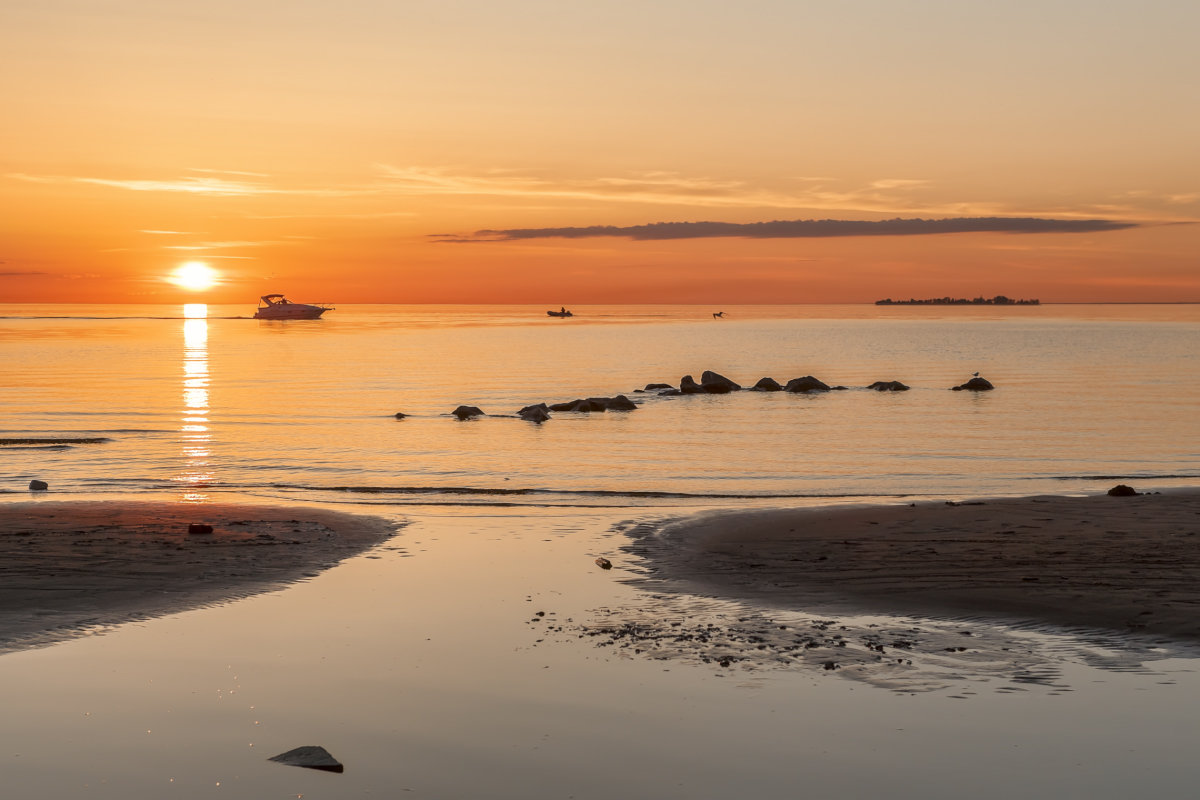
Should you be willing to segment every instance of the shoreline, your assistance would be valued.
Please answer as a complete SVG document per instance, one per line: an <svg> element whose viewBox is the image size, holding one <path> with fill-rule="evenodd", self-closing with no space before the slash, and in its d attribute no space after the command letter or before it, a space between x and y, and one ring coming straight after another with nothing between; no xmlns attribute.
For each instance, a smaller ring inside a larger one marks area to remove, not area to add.
<svg viewBox="0 0 1200 800"><path fill-rule="evenodd" d="M1126 497L1093 496L1083 497L1043 496L869 507L813 508L713 512L637 532L626 550L646 559L653 576L644 580L689 592L742 600L793 610L823 610L948 618L987 618L1002 622L1100 629L1200 642L1200 488Z"/></svg>
<svg viewBox="0 0 1200 800"><path fill-rule="evenodd" d="M0 503L0 653L43 646L130 621L152 618L271 591L315 575L392 537L398 525L379 518L319 509L241 504L189 505L157 501L40 501L33 503ZM212 533L188 533L191 523L210 525Z"/></svg>

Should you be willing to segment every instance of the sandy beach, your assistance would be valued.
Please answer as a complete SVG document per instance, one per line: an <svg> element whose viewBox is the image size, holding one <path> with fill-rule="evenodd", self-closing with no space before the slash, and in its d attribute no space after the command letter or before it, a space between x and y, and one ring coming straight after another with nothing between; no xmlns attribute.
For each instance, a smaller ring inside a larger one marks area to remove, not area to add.
<svg viewBox="0 0 1200 800"><path fill-rule="evenodd" d="M774 510L716 513L680 520L657 530L636 534L630 550L648 559L655 580L671 582L689 591L746 599L779 607L954 617L987 617L1008 621L1131 632L1195 642L1200 635L1200 491L1182 490L1129 497L1042 497L909 504L863 508Z"/></svg>
<svg viewBox="0 0 1200 800"><path fill-rule="evenodd" d="M124 502L41 502L0 504L0 652L47 644L93 629L175 612L268 591L305 578L389 538L395 525L378 519L315 509L241 505L194 505ZM209 525L212 532L188 533L191 524Z"/></svg>

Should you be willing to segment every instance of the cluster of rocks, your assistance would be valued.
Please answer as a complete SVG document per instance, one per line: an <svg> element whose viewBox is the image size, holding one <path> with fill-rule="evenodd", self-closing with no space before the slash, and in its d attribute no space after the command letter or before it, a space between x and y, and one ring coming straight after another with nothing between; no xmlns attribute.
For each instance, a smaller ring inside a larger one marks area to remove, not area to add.
<svg viewBox="0 0 1200 800"><path fill-rule="evenodd" d="M638 403L621 393L614 397L591 397L550 404L544 402L526 406L516 412L516 417L538 423L549 420L552 412L590 413L612 411L630 411L638 409ZM665 383L650 383L634 393L654 393L660 396L671 396L705 394L722 394L744 390L741 385L718 373L707 370L702 373L699 382L690 374L682 377L678 387ZM770 377L762 377L748 391L806 393L848 390L847 386L837 385L832 386L811 375L792 379L783 384ZM995 389L987 379L975 376L962 385L951 387L955 391L985 391ZM908 391L911 387L899 381L875 381L865 388L881 392L895 392ZM486 416L485 412L477 406L460 405L450 413L460 420L468 420L478 416ZM405 419L406 414L399 412L394 415L396 419Z"/></svg>
<svg viewBox="0 0 1200 800"><path fill-rule="evenodd" d="M742 386L720 374L706 370L698 383L691 375L684 375L678 388L668 384L656 383L647 384L640 392L656 392L660 395L667 396L708 393L717 394L742 390ZM770 377L762 377L749 391L805 393L847 390L847 386L837 385L832 386L811 375L792 379L783 384ZM865 388L882 392L908 391L911 387L899 381L875 381ZM975 377L960 386L951 387L956 391L966 390L975 391L991 390L995 387L984 378Z"/></svg>
<svg viewBox="0 0 1200 800"><path fill-rule="evenodd" d="M584 413L614 411L632 411L639 407L625 395L618 395L614 397L594 397L550 404L544 402L523 407L516 412L516 416L529 421L542 422L550 419L550 412L580 412ZM450 413L460 420L467 420L479 416L486 416L485 412L475 406L460 405ZM406 415L397 412L396 419L403 419Z"/></svg>

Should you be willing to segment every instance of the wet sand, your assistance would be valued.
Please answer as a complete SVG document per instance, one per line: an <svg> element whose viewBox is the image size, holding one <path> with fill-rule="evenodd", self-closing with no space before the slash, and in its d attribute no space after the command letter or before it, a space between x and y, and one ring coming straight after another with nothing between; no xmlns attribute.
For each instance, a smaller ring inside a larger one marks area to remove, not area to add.
<svg viewBox="0 0 1200 800"><path fill-rule="evenodd" d="M385 520L315 509L243 505L194 505L124 502L40 502L0 504L0 652L44 645L92 630L266 592L308 577L389 538L396 526ZM212 533L189 533L191 522L212 526Z"/></svg>
<svg viewBox="0 0 1200 800"><path fill-rule="evenodd" d="M1200 641L1200 491L1188 490L1128 497L1045 497L835 509L803 509L713 513L633 533L632 552L646 558L652 582L676 585L686 591L749 600L777 608L972 618L1132 632L1190 642Z"/></svg>

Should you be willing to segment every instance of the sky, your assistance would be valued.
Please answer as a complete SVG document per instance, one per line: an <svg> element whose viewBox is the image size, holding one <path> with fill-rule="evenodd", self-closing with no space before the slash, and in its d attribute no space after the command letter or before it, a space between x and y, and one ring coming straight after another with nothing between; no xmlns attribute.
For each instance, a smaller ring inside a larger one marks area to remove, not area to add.
<svg viewBox="0 0 1200 800"><path fill-rule="evenodd" d="M7 0L0 9L0 302L255 302L260 294L282 292L297 301L347 303L854 303L889 297L1038 297L1044 302L1200 302L1200 46L1200 4L1190 0L993 2L744 0L740 2L305 0ZM207 263L219 280L204 291L187 290L167 279L189 261Z"/></svg>

